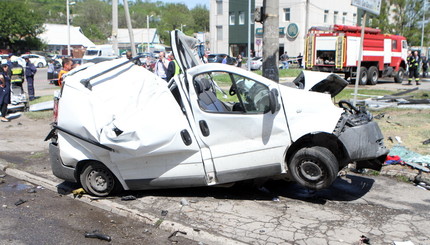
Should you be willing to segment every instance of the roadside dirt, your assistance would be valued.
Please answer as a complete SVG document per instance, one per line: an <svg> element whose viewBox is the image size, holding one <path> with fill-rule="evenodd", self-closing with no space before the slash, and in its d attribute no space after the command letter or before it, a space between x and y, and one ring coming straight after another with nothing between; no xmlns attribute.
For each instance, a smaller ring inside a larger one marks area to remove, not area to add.
<svg viewBox="0 0 430 245"><path fill-rule="evenodd" d="M51 120L50 118L46 119L37 119L37 120L28 118L23 112L21 115L14 118L9 122L0 122L0 146L1 152L12 152L16 151L31 152L39 152L48 150L48 143L44 141L51 128L50 124Z"/></svg>

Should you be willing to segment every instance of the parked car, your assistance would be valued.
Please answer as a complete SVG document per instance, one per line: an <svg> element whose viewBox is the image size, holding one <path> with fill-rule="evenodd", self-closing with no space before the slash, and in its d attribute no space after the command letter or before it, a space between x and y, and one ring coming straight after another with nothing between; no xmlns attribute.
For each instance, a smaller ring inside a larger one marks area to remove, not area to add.
<svg viewBox="0 0 430 245"><path fill-rule="evenodd" d="M95 64L86 64L70 71L64 81L63 88L55 100L53 127L46 140L51 140L49 150L53 174L61 179L80 183L88 194L99 196L106 196L122 189L129 190L220 185L250 179L276 177L291 177L301 185L317 190L329 187L337 177L340 170L350 162L356 162L358 168L380 169L388 151L383 142L383 136L377 124L363 107L358 109L346 101L339 101L339 108L330 100L349 83L338 75L307 71L303 73L294 81L298 88L288 87L241 68L214 63L202 64L193 49L199 41L178 31L172 31L171 36L172 48L182 73L172 78L166 86L166 82L154 74L125 59L118 59Z"/></svg>
<svg viewBox="0 0 430 245"><path fill-rule="evenodd" d="M224 57L227 56L227 64L231 65L235 65L237 63L236 58L230 56L226 54L209 54L208 57L208 63L222 63Z"/></svg>
<svg viewBox="0 0 430 245"><path fill-rule="evenodd" d="M251 70L258 70L262 68L262 57L255 57L251 59L251 61L250 66Z"/></svg>
<svg viewBox="0 0 430 245"><path fill-rule="evenodd" d="M23 67L25 67L26 63L25 60L20 57L13 55L10 60L12 61L10 62L15 62L15 61L20 65ZM7 54L0 54L1 62L6 62L6 60L9 55Z"/></svg>
<svg viewBox="0 0 430 245"><path fill-rule="evenodd" d="M29 58L30 62L34 64L36 67L41 68L47 66L47 62L45 57L40 55L34 54L24 54L26 55L22 55L21 58L24 59L27 57Z"/></svg>

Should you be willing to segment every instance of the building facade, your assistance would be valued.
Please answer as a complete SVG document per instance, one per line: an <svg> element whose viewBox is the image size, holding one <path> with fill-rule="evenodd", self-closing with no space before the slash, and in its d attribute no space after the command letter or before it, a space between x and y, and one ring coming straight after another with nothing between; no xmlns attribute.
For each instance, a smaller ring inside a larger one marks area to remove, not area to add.
<svg viewBox="0 0 430 245"><path fill-rule="evenodd" d="M307 31L310 27L317 26L331 26L335 24L348 25L357 25L357 7L352 6L350 1L340 0L325 1L319 0L279 0L279 7L278 11L279 21L279 50L280 54L287 52L289 56L297 56L304 53L304 45ZM248 0L210 0L210 49L212 53L224 53L235 56L239 54L247 55L248 20L249 6ZM262 56L263 40L263 34L264 32L262 24L254 22L252 17L251 34L251 48L254 52L254 56ZM254 12L255 7L262 6L264 0L251 0L251 12Z"/></svg>

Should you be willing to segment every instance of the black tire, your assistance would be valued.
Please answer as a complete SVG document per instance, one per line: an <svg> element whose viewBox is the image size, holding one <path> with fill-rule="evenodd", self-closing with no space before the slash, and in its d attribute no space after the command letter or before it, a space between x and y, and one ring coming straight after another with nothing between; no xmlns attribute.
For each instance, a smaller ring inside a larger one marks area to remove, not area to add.
<svg viewBox="0 0 430 245"><path fill-rule="evenodd" d="M339 170L338 161L331 151L323 147L315 146L300 149L292 156L288 166L292 177L299 184L311 189L318 190L328 188L334 181L337 177L337 174Z"/></svg>
<svg viewBox="0 0 430 245"><path fill-rule="evenodd" d="M43 63L39 62L37 66L39 68L43 68Z"/></svg>
<svg viewBox="0 0 430 245"><path fill-rule="evenodd" d="M359 81L359 85L365 85L367 84L368 76L367 68L365 67L361 67L360 69L361 79Z"/></svg>
<svg viewBox="0 0 430 245"><path fill-rule="evenodd" d="M367 80L368 78L367 84L372 85L376 85L378 81L379 76L379 72L377 67L373 66L371 66L368 71L368 76Z"/></svg>
<svg viewBox="0 0 430 245"><path fill-rule="evenodd" d="M403 81L403 79L405 75L405 69L403 67L399 67L399 69L395 74L394 79L395 83L402 83Z"/></svg>
<svg viewBox="0 0 430 245"><path fill-rule="evenodd" d="M117 191L120 185L116 178L113 174L107 167L102 164L98 162L90 162L83 167L83 171L80 174L80 181L82 186L87 193L94 196L104 197L109 195Z"/></svg>

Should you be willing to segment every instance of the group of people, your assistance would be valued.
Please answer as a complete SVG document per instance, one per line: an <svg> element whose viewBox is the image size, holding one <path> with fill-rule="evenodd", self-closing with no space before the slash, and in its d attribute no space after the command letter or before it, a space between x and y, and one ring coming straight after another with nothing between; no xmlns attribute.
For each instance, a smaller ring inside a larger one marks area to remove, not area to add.
<svg viewBox="0 0 430 245"><path fill-rule="evenodd" d="M37 69L27 56L25 59L25 68L19 65L17 61L12 62L11 60L12 54L9 54L5 61L2 61L1 65L0 74L0 110L1 114L0 119L1 122L9 122L10 120L6 118L8 110L7 108L11 101L11 89L13 84L21 88L23 93L23 88L22 88L24 81L27 81L29 100L31 101L35 99L34 82L34 76L37 71Z"/></svg>
<svg viewBox="0 0 430 245"><path fill-rule="evenodd" d="M428 68L429 66L427 57L424 56L420 57L417 51L412 52L414 53L410 52L408 54L407 60L409 77L408 80L408 85L412 85L413 80L415 80L416 84L416 85L420 85L419 80L420 80L419 76L420 66L422 70L422 77L426 77L428 73Z"/></svg>

